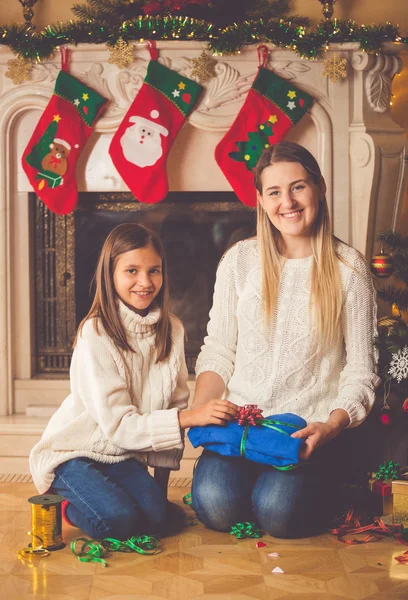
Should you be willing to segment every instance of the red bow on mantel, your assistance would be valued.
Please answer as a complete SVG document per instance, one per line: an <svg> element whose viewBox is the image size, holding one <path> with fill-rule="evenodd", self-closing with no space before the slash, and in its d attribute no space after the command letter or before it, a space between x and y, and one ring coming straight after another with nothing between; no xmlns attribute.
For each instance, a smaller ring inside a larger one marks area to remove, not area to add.
<svg viewBox="0 0 408 600"><path fill-rule="evenodd" d="M172 13L180 12L188 6L191 5L208 5L210 0L164 0L164 2L160 2L157 0L153 0L153 1L141 8L145 14L153 15L158 14L161 12L174 12Z"/></svg>

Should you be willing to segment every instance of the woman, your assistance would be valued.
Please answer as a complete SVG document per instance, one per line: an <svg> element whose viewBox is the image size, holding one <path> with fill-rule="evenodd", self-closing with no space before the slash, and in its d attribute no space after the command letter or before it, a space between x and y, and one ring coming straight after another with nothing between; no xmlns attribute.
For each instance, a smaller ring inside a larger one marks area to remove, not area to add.
<svg viewBox="0 0 408 600"><path fill-rule="evenodd" d="M292 435L303 439L302 465L293 471L283 472L249 462L244 458L226 457L206 451L198 462L193 481L192 494L193 505L200 519L211 528L227 531L234 522L255 518L265 531L278 537L301 537L319 533L327 527L335 509L331 499L335 489L336 461L343 430L361 425L371 410L379 380L376 374L373 345L376 323L376 303L370 272L362 255L333 236L325 194L326 187L317 162L305 148L290 142L281 142L264 151L254 172L258 199L257 218L257 238L239 242L225 254L219 266L207 336L197 363L197 378L194 407L224 396L230 403L230 416L234 415L238 406L248 403L259 405L265 415L292 412L304 418L309 425Z"/></svg>

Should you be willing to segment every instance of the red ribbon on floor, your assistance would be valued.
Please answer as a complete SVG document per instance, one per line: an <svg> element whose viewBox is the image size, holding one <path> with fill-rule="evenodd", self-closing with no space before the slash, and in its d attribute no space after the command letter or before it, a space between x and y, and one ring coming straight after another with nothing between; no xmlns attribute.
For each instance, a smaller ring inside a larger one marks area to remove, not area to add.
<svg viewBox="0 0 408 600"><path fill-rule="evenodd" d="M339 527L329 530L333 535L337 535L337 540L347 544L360 544L372 541L379 541L383 535L390 536L397 540L404 545L408 545L408 528L404 528L402 524L392 524L386 525L380 517L376 517L369 525L361 526L360 517L355 513L354 509L350 509L343 524ZM364 539L344 539L344 536L349 535L361 534L367 533Z"/></svg>
<svg viewBox="0 0 408 600"><path fill-rule="evenodd" d="M408 551L407 551L402 554L394 558L401 564L408 564Z"/></svg>

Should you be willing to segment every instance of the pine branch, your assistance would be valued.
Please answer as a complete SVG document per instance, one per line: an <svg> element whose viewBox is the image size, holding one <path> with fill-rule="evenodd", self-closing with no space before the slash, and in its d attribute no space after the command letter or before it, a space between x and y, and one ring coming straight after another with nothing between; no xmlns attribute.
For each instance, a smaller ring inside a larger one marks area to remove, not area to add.
<svg viewBox="0 0 408 600"><path fill-rule="evenodd" d="M387 230L382 232L377 236L377 240L390 251L393 252L401 250L402 251L408 252L408 236L405 236L397 232L391 230Z"/></svg>
<svg viewBox="0 0 408 600"><path fill-rule="evenodd" d="M290 9L289 2L288 0L253 0L250 5L246 10L246 18L251 19L256 19L260 18L264 19L277 18L282 18L282 15L287 15Z"/></svg>
<svg viewBox="0 0 408 600"><path fill-rule="evenodd" d="M307 17L295 14L296 15L290 15L286 17L284 17L294 25L300 26L307 27L310 25L310 19Z"/></svg>
<svg viewBox="0 0 408 600"><path fill-rule="evenodd" d="M76 17L82 21L100 21L100 11L89 6L85 5L74 4L71 9L73 13Z"/></svg>
<svg viewBox="0 0 408 600"><path fill-rule="evenodd" d="M408 311L408 290L399 288L390 285L385 287L378 291L378 295L379 295L381 299L392 304L396 304L400 311Z"/></svg>
<svg viewBox="0 0 408 600"><path fill-rule="evenodd" d="M110 25L132 19L143 14L142 8L145 4L145 0L136 0L131 3L125 0L87 0L87 4L74 4L71 10L81 21L93 21L101 25Z"/></svg>
<svg viewBox="0 0 408 600"><path fill-rule="evenodd" d="M267 21L271 19L277 20L282 19L290 20L294 26L305 26L310 23L307 18L296 15L289 16L291 0L214 0L205 4L197 4L193 3L184 5L175 14L206 20L212 22L219 26L230 24L232 20L236 22L242 22L246 20L258 20ZM85 4L74 4L72 11L76 17L82 21L95 23L106 26L110 26L134 19L139 16L145 14L143 7L151 3L151 0L101 0L86 0ZM158 0L162 7L161 16L172 10L167 8L164 0Z"/></svg>
<svg viewBox="0 0 408 600"><path fill-rule="evenodd" d="M289 15L291 0L253 0L248 2L249 6L246 10L245 18L254 20L261 19L265 21L271 19L277 19L284 18L294 24L299 26L301 25L306 26L310 24L310 20L306 17L297 15Z"/></svg>

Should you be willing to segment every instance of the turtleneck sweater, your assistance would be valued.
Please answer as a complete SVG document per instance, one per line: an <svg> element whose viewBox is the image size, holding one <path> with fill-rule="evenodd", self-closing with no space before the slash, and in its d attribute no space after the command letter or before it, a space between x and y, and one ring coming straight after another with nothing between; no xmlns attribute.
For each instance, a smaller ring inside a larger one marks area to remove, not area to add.
<svg viewBox="0 0 408 600"><path fill-rule="evenodd" d="M226 386L226 398L237 405L256 404L263 410L264 415L292 412L304 418L307 422L326 421L333 410L342 409L348 413L351 427L356 426L366 418L374 402L376 388L380 383L375 366L374 337L376 330L376 303L371 274L364 257L356 250L339 241L336 249L343 260L338 259L343 296L341 319L341 334L336 343L325 349L320 346L310 315L309 307L313 256L297 259L282 259L282 268L275 315L271 325L266 326L262 303L262 283L259 248L256 238L236 243L224 256L219 265L207 335L196 365L196 375L209 370L220 375Z"/></svg>
<svg viewBox="0 0 408 600"><path fill-rule="evenodd" d="M86 320L74 350L70 370L70 382L71 392L51 418L39 442L35 445L30 454L30 470L39 493L45 493L52 485L56 468L64 462L77 457L87 457L98 462L115 463L132 458L151 466L161 466L178 470L184 446L182 433L179 426L178 411L187 407L189 392L187 385L188 374L184 354L184 330L180 321L171 315L172 337L172 347L169 357L157 364L155 325L160 317L160 308L154 308L145 317L137 314L120 301L119 311L132 352L119 349L98 322L98 332L95 327L95 319Z"/></svg>

